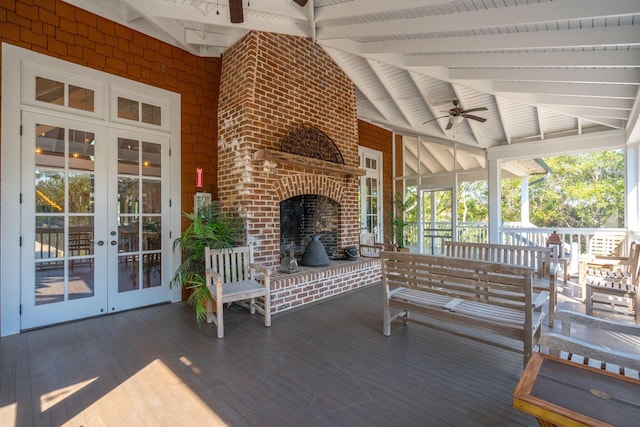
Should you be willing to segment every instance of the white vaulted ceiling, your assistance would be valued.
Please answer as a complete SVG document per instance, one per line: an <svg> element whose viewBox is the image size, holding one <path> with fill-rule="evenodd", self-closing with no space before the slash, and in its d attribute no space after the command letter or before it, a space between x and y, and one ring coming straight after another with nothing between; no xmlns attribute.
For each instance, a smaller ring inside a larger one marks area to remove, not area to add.
<svg viewBox="0 0 640 427"><path fill-rule="evenodd" d="M519 143L533 144L559 137L589 135L599 132L623 136L625 143L640 142L639 108L640 62L640 0L309 0L303 8L291 0L243 0L244 23L230 24L228 0L65 0L71 3L202 56L219 56L252 29L309 37L324 49L356 84L358 114L360 118L403 134L428 137L440 141L453 141L481 149ZM473 114L487 119L485 123L467 120L447 131L448 118L435 119L447 114L453 99L458 99L464 108L488 107Z"/></svg>

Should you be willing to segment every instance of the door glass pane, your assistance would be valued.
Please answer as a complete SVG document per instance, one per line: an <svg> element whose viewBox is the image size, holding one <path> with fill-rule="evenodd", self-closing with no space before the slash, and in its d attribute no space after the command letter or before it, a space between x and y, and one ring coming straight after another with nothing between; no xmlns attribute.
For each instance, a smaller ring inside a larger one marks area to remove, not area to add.
<svg viewBox="0 0 640 427"><path fill-rule="evenodd" d="M69 132L69 168L76 169L94 171L95 149L94 133L70 129Z"/></svg>
<svg viewBox="0 0 640 427"><path fill-rule="evenodd" d="M132 254L130 255L120 255L118 258L118 292L126 292L138 289L139 287L139 254Z"/></svg>
<svg viewBox="0 0 640 427"><path fill-rule="evenodd" d="M60 171L50 171L37 169L35 172L35 184L36 212L56 213L60 213L64 212L65 200L65 191L64 172Z"/></svg>
<svg viewBox="0 0 640 427"><path fill-rule="evenodd" d="M118 96L118 109L117 113L118 117L130 120L139 121L139 104L137 101L124 98Z"/></svg>
<svg viewBox="0 0 640 427"><path fill-rule="evenodd" d="M135 140L123 138L118 138L118 174L139 175L139 142Z"/></svg>
<svg viewBox="0 0 640 427"><path fill-rule="evenodd" d="M64 216L43 216L37 215L35 223L35 297L35 304L39 305L57 302L64 300L64 271L65 239Z"/></svg>
<svg viewBox="0 0 640 427"><path fill-rule="evenodd" d="M143 287L145 288L156 287L161 286L161 252L155 253L143 254Z"/></svg>
<svg viewBox="0 0 640 427"><path fill-rule="evenodd" d="M118 208L120 214L135 214L139 213L139 179L133 178L120 177L118 180Z"/></svg>
<svg viewBox="0 0 640 427"><path fill-rule="evenodd" d="M94 218L91 216L69 216L69 287L68 291L70 300L94 296L95 285L94 280Z"/></svg>
<svg viewBox="0 0 640 427"><path fill-rule="evenodd" d="M65 165L65 147L64 128L56 127L43 124L36 124L36 133L35 164L38 166L46 166L63 168Z"/></svg>
<svg viewBox="0 0 640 427"><path fill-rule="evenodd" d="M142 142L142 165L143 163L142 174L143 176L154 177L161 177L161 145L147 142Z"/></svg>
<svg viewBox="0 0 640 427"><path fill-rule="evenodd" d="M64 83L36 76L36 100L37 100L57 105L64 105Z"/></svg>
<svg viewBox="0 0 640 427"><path fill-rule="evenodd" d="M42 262L43 264L38 268L44 268L49 261L56 258L62 258L64 255L65 232L64 234L64 218L61 216L36 216L35 229L35 257L36 263Z"/></svg>
<svg viewBox="0 0 640 427"><path fill-rule="evenodd" d="M52 261L44 263L36 263L35 280L35 305L40 305L64 301L64 263L61 259L60 261Z"/></svg>
<svg viewBox="0 0 640 427"><path fill-rule="evenodd" d="M161 213L161 181L153 181L144 179L142 185L142 200L143 206L142 211L145 213Z"/></svg>
<svg viewBox="0 0 640 427"><path fill-rule="evenodd" d="M143 250L148 251L157 251L153 253L146 253L142 255L143 262L142 269L143 288L161 286L161 242L162 238L161 231L161 216L150 216L143 219Z"/></svg>
<svg viewBox="0 0 640 427"><path fill-rule="evenodd" d="M93 112L94 110L94 99L95 95L93 90L73 85L69 85L69 107L81 110Z"/></svg>
<svg viewBox="0 0 640 427"><path fill-rule="evenodd" d="M150 104L142 103L142 122L146 123L161 126L161 108Z"/></svg>
<svg viewBox="0 0 640 427"><path fill-rule="evenodd" d="M69 212L74 213L90 213L94 212L94 175L89 173L77 173L73 172L69 174Z"/></svg>
<svg viewBox="0 0 640 427"><path fill-rule="evenodd" d="M152 217L145 217L143 221L143 250L157 250L161 248L161 216L154 216Z"/></svg>

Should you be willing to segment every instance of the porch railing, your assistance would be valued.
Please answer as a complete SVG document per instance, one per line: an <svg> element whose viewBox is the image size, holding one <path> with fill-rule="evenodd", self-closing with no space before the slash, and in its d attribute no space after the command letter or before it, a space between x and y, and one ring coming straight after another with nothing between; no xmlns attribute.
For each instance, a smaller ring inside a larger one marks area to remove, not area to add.
<svg viewBox="0 0 640 427"><path fill-rule="evenodd" d="M519 245L538 245L545 246L549 235L555 231L561 236L563 243L563 256L571 255L577 257L582 253L586 253L590 239L597 233L626 234L626 230L621 228L562 228L540 227L522 227L516 223L502 225L499 231L500 242L504 244ZM418 224L414 223L409 224L405 229L407 243L412 252L419 252L437 254L442 253L443 242L452 238L453 233L448 222L436 223L434 228L425 228L422 233L422 246L418 240ZM456 232L456 241L484 243L488 242L488 227L487 223L468 222L459 223ZM640 235L635 235L630 238L639 239ZM627 244L623 251L629 250Z"/></svg>

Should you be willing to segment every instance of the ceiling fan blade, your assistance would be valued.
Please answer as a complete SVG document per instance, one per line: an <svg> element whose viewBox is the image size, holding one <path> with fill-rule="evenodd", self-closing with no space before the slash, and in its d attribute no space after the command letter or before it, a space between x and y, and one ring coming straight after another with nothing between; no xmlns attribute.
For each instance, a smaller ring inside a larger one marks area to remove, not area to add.
<svg viewBox="0 0 640 427"><path fill-rule="evenodd" d="M292 0L300 6L303 7L307 4L308 0Z"/></svg>
<svg viewBox="0 0 640 427"><path fill-rule="evenodd" d="M476 107L478 108L473 108L465 110L461 113L477 112L478 111L486 111L488 110L487 107Z"/></svg>
<svg viewBox="0 0 640 427"><path fill-rule="evenodd" d="M421 124L424 124L429 123L440 119L450 117L448 116L440 116L442 117L437 117L433 119L426 121Z"/></svg>
<svg viewBox="0 0 640 427"><path fill-rule="evenodd" d="M453 127L453 123L450 119L445 129L445 130L449 130Z"/></svg>
<svg viewBox="0 0 640 427"><path fill-rule="evenodd" d="M484 122L488 119L472 115L464 114L463 115L465 118L475 120L483 123Z"/></svg>
<svg viewBox="0 0 640 427"><path fill-rule="evenodd" d="M243 18L243 9L242 0L229 0L229 5L230 19L231 23L242 23L244 19Z"/></svg>

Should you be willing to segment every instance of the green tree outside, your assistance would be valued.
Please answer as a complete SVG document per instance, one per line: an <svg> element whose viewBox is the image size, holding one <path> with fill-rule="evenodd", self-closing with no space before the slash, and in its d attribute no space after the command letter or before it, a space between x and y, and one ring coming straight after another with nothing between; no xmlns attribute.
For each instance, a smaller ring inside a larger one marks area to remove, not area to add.
<svg viewBox="0 0 640 427"><path fill-rule="evenodd" d="M530 201L530 222L540 227L562 227L579 228L624 227L624 153L620 150L565 155L543 159L552 170L547 178L530 187L529 191ZM520 179L510 179L502 181L502 221L520 221ZM529 182L535 182L540 176L531 176Z"/></svg>

